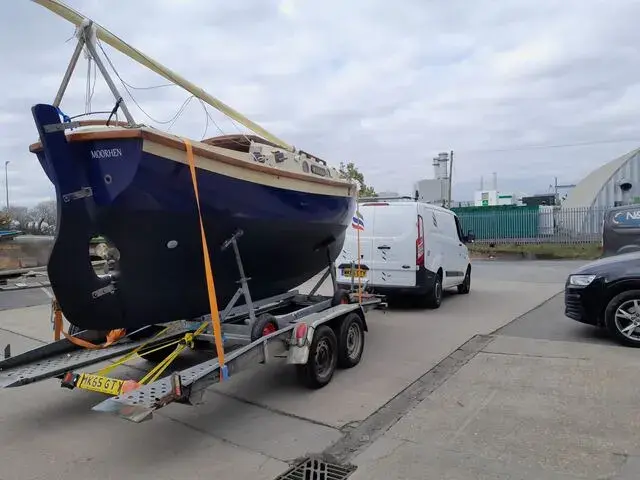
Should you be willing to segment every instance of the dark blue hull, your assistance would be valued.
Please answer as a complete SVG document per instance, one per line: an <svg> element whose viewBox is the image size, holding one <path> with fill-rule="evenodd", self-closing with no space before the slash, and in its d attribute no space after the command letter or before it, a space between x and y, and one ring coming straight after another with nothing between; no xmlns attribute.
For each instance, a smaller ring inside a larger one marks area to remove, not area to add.
<svg viewBox="0 0 640 480"><path fill-rule="evenodd" d="M197 207L188 165L143 152L141 138L68 142L63 132L45 133L42 126L59 122L57 111L48 105L37 105L32 109L44 148L36 153L43 168L55 186L58 200L58 229L48 268L52 288L66 318L77 327L92 329L134 328L150 324L200 316L209 312ZM213 269L219 307L224 308L238 288L239 274L232 248L221 252L220 246L240 228L243 232L238 244L253 298L257 300L293 289L320 271L340 253L355 204L354 197L315 194L273 187L199 169L197 173L203 217ZM95 235L105 235L117 248L120 254L116 280L96 276L90 263L89 240ZM68 195L88 186L92 188L91 195Z"/></svg>

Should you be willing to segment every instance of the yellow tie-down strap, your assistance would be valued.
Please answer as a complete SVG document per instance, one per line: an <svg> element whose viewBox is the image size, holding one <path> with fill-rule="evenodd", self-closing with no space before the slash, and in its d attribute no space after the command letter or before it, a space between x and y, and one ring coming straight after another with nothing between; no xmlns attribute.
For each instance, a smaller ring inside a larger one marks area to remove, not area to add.
<svg viewBox="0 0 640 480"><path fill-rule="evenodd" d="M192 182L196 200L198 211L204 260L205 271L214 337L220 368L220 380L226 379L228 375L227 369L225 365L225 359L220 320L217 301L214 281L204 226L199 198L199 192L196 175L194 156L191 143L188 139L182 138L186 148L186 154L190 169Z"/></svg>

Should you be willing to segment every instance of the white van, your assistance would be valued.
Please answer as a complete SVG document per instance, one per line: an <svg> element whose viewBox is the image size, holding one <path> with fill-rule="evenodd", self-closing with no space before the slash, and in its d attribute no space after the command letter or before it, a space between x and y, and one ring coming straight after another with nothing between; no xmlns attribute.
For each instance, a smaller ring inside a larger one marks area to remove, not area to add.
<svg viewBox="0 0 640 480"><path fill-rule="evenodd" d="M341 288L350 289L352 285L357 288L358 282L369 291L391 297L395 294L410 294L419 296L425 305L435 308L440 306L443 288L457 287L459 293L464 294L470 292L471 267L466 241L473 241L473 234L464 235L458 218L453 211L437 206L416 201L407 197L398 199L375 199L359 203L360 220L355 214L352 225L348 229L343 249L336 261L337 282ZM360 266L358 270L358 225L363 228L360 232Z"/></svg>

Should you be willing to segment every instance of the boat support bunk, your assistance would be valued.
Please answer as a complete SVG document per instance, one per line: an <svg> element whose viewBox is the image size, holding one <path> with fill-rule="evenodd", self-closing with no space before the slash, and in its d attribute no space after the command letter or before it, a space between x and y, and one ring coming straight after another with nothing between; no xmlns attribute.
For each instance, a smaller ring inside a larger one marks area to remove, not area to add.
<svg viewBox="0 0 640 480"><path fill-rule="evenodd" d="M285 358L287 364L295 364L299 380L309 388L321 388L330 382L336 368L349 368L359 364L364 348L364 334L368 330L364 312L374 308L383 308L387 305L380 296L364 294L360 297L337 287L334 264L330 262L324 273L308 295L295 290L257 301L251 299L247 278L244 274L238 241L243 232L238 231L222 245L223 250L232 246L238 264L240 285L235 296L219 314L225 353L222 368L216 355L215 342L210 315L158 325L150 325L129 333L109 344L94 345L104 339L99 332L85 330L18 355L11 357L9 345L5 349L5 358L0 363L0 388L17 387L52 378L60 379L62 387L100 392L110 397L93 407L95 411L108 412L134 422L140 422L152 417L153 412L173 402L194 405L202 403L205 389L238 373L258 365ZM112 370L137 357L156 365L139 380L107 376ZM212 352L208 359L161 377L176 357L186 348ZM317 295L317 291L330 275L333 286L334 296ZM83 372L84 368L106 362L107 366L93 373ZM235 305L242 296L245 300L244 305Z"/></svg>

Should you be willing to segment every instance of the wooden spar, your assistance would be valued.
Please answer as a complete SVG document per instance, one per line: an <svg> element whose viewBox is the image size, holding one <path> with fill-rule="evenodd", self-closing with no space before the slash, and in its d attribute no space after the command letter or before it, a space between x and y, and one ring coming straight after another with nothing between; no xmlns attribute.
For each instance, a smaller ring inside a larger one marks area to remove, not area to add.
<svg viewBox="0 0 640 480"><path fill-rule="evenodd" d="M97 37L117 50L170 81L180 86L192 94L266 139L290 151L295 151L293 147L269 132L243 115L177 74L128 44L98 24L94 22ZM31 0L46 8L77 26L81 25L88 18L57 0Z"/></svg>

